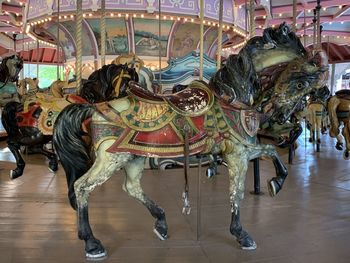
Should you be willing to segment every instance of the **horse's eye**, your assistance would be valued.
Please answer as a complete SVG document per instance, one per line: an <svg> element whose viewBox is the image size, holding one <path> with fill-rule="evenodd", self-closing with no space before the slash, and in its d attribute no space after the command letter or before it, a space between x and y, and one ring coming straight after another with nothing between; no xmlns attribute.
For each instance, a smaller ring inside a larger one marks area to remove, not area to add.
<svg viewBox="0 0 350 263"><path fill-rule="evenodd" d="M304 84L302 83L298 83L297 85L297 89L300 90L304 88Z"/></svg>

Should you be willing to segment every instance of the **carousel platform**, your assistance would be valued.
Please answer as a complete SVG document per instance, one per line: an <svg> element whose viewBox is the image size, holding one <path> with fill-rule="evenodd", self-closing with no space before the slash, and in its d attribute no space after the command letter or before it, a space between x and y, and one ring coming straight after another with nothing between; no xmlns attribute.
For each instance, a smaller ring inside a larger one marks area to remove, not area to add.
<svg viewBox="0 0 350 263"><path fill-rule="evenodd" d="M183 173L181 169L162 171L146 170L142 181L146 193L165 209L169 228L169 240L160 242L152 231L154 221L145 208L129 197L121 189L123 178L122 171L90 195L90 221L95 234L104 244L108 252L108 259L101 262L134 263L138 262L147 263L163 262L172 263L197 262L206 263L214 262L267 263L303 263L316 262L320 263L349 262L350 251L348 247L350 240L350 161L342 160L342 153L335 150L333 140L324 135L320 153L316 153L313 146L308 143L304 146L304 136L300 139L293 165L288 165L289 175L283 189L274 199L267 194L266 180L274 175L272 161L260 161L262 190L266 194L259 196L254 196L249 193L253 188L253 168L251 163L248 173L246 195L242 205L241 216L242 223L257 242L258 248L254 251L242 251L229 233L230 213L228 191L228 182L225 167L219 167L220 174L212 179L206 178L203 172L200 178L201 185L200 212L197 201L197 168L191 168L190 181L190 194L192 205L192 212L188 217L181 213L182 206L181 195L183 184ZM78 263L85 262L84 243L77 238L75 213L68 205L66 181L62 168L55 174L49 172L44 158L36 155L26 155L27 166L23 177L9 181L9 170L14 168L13 157L5 146L5 142L0 142L0 256L0 263ZM283 159L287 164L287 155L283 155Z"/></svg>

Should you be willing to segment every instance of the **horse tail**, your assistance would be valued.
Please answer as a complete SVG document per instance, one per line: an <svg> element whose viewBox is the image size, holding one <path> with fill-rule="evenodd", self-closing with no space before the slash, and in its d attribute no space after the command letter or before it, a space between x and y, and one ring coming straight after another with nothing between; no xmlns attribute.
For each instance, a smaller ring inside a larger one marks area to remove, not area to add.
<svg viewBox="0 0 350 263"><path fill-rule="evenodd" d="M54 126L53 139L54 147L64 169L65 170L68 188L68 196L71 205L75 210L77 209L76 200L76 196L74 190L74 182L86 173L93 164L93 160L90 155L90 145L84 141L83 136L89 136L82 128L82 122L91 117L94 111L94 107L89 104L71 104L62 110L57 119Z"/></svg>
<svg viewBox="0 0 350 263"><path fill-rule="evenodd" d="M23 105L20 103L14 101L6 103L2 110L1 120L2 124L8 135L9 139L17 137L21 135L18 124L17 123L16 113L21 110L21 109Z"/></svg>

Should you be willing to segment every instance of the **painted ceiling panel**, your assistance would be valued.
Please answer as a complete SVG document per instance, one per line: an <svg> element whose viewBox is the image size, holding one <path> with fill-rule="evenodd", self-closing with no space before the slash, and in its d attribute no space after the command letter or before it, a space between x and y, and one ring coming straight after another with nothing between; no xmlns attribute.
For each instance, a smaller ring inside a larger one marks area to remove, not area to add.
<svg viewBox="0 0 350 263"><path fill-rule="evenodd" d="M200 38L200 27L198 24L186 23L179 26L174 34L174 41L172 49L172 57L179 58L184 56L196 49Z"/></svg>
<svg viewBox="0 0 350 263"><path fill-rule="evenodd" d="M106 18L106 55L114 55L125 54L129 53L129 48L128 39L125 20L124 18L116 18L110 19ZM96 39L98 47L99 53L100 55L101 45L101 36L100 19L86 19Z"/></svg>
<svg viewBox="0 0 350 263"><path fill-rule="evenodd" d="M159 56L159 26L157 20L149 19L133 19L134 28L134 32L135 50L136 54L143 56ZM166 20L161 22L161 34L160 38L161 46L161 56L166 58L167 54L167 47L169 35L170 31L172 27L173 21Z"/></svg>
<svg viewBox="0 0 350 263"><path fill-rule="evenodd" d="M84 56L90 56L94 54L93 50L92 41L90 37L90 32L88 32L86 28L83 25L82 38L83 47L82 54ZM75 21L65 21L61 23L62 26L67 29L71 36L75 37L75 33L76 23Z"/></svg>

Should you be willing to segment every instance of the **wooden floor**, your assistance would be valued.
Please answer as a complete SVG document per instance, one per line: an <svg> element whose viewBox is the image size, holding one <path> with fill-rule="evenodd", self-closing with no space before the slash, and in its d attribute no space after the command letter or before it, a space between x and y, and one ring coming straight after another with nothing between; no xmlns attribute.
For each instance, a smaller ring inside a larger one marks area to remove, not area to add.
<svg viewBox="0 0 350 263"><path fill-rule="evenodd" d="M252 176L252 163L248 172L246 197L242 205L241 215L244 226L254 238L258 246L257 251L241 251L229 232L230 214L228 195L228 182L225 167L220 167L220 173L216 178L208 179L203 174L200 179L201 183L200 228L197 227L197 169L191 168L190 187L193 209L189 217L181 214L181 193L183 185L183 170L153 171L146 171L143 180L144 189L153 199L165 209L169 227L169 240L160 242L152 232L154 221L145 208L130 198L121 189L123 174L119 174L95 191L90 198L90 216L95 236L101 240L108 251L108 259L103 262L137 263L162 262L170 263L189 262L204 263L208 262L219 263L231 262L288 263L333 263L350 262L350 161L342 160L342 154L333 148L334 141L324 136L320 154L316 152L309 144L305 148L302 137L293 165L288 165L289 175L282 192L274 199L267 194L257 197L248 193L253 189ZM27 165L24 176L13 181L8 180L9 170L14 167L12 157L1 141L0 184L0 263L60 263L85 262L84 243L77 238L75 212L70 208L66 195L67 191L65 177L62 168L55 174L49 173L44 157L26 155ZM266 193L266 180L274 175L272 162L268 161L261 161L262 190ZM287 155L283 155L283 160L287 162Z"/></svg>

